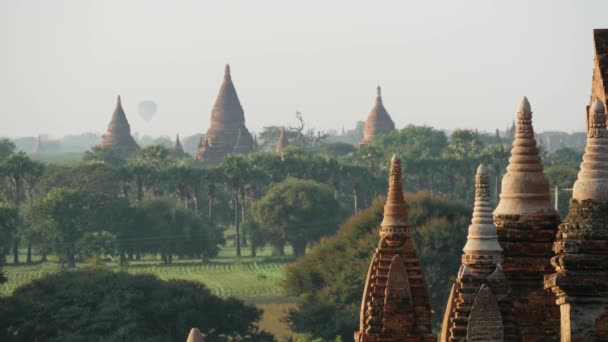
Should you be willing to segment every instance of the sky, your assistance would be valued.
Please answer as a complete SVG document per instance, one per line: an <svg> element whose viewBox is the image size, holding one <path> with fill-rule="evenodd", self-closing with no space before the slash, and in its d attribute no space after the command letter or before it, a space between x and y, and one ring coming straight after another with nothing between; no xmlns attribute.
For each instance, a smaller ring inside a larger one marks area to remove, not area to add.
<svg viewBox="0 0 608 342"><path fill-rule="evenodd" d="M349 0L240 0L0 0L0 136L18 137L45 134L54 137L85 132L104 133L119 93L133 132L147 136L204 133L210 125L210 113L222 80L225 63L231 64L232 77L244 110L248 129L258 132L269 125L285 126L296 125L295 112L300 110L308 127L324 130L352 129L357 121L364 121L374 102L377 84L381 86L385 106L399 128L408 124L427 125L442 129L473 128L492 132L497 128L504 129L514 119L520 98L527 95L533 108L535 131L584 131L586 106L589 102L593 62L593 28L608 27L608 0L463 1ZM149 99L158 104L157 115L149 123L139 116L138 103Z"/></svg>

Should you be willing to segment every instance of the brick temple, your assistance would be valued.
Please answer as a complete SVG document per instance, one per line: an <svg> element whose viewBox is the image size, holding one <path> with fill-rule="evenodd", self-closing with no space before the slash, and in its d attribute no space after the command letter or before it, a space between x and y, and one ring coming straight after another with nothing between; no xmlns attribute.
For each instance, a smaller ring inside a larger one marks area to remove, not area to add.
<svg viewBox="0 0 608 342"><path fill-rule="evenodd" d="M389 188L384 213L384 218L380 227L380 242L372 258L366 281L361 305L360 328L355 334L355 341L360 342L376 341L391 342L403 341L414 342L436 342L436 337L431 330L431 310L429 302L429 291L416 250L412 236L412 228L408 222L408 213L402 190L401 160L396 156L392 157L390 169Z"/></svg>
<svg viewBox="0 0 608 342"><path fill-rule="evenodd" d="M255 143L251 134L246 127L244 113L231 77L230 66L226 65L225 70L224 79L211 114L211 124L205 136L199 145L199 149L196 155L197 159L215 163L220 162L224 156L230 153L248 153L254 151L255 147Z"/></svg>
<svg viewBox="0 0 608 342"><path fill-rule="evenodd" d="M377 94L375 103L369 114L365 123L363 138L358 145L359 146L370 143L376 136L389 133L395 130L395 125L389 114L384 106L382 98L380 85L377 88Z"/></svg>
<svg viewBox="0 0 608 342"><path fill-rule="evenodd" d="M111 149L115 151L123 157L129 157L135 153L139 148L139 147L131 134L130 126L123 109L120 96L118 96L116 106L106 132L102 137L99 147L103 149Z"/></svg>

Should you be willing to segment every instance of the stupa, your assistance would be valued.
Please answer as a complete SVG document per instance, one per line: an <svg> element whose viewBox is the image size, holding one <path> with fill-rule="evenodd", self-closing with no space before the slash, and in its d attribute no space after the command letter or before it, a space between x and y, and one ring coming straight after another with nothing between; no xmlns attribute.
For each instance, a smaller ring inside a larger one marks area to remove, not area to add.
<svg viewBox="0 0 608 342"><path fill-rule="evenodd" d="M595 53L593 71L591 96L589 105L587 108L587 112L589 112L589 108L598 98L605 106L607 105L606 101L608 93L608 29L596 29L592 32L594 33L594 43ZM586 122L590 122L588 118Z"/></svg>
<svg viewBox="0 0 608 342"><path fill-rule="evenodd" d="M239 100L231 77L230 66L226 65L225 70L224 79L211 114L211 124L205 136L205 142L201 146L196 155L197 159L207 161L213 163L219 163L227 153L246 153L254 151L254 141L252 136L245 125L244 112Z"/></svg>
<svg viewBox="0 0 608 342"><path fill-rule="evenodd" d="M561 341L608 341L608 131L606 127L606 118L605 107L598 97L589 110L589 121L586 146L578 177L573 188L573 196L570 202L568 215L559 227L554 247L555 256L550 261L556 273L546 276L545 286L556 294L561 314Z"/></svg>
<svg viewBox="0 0 608 342"><path fill-rule="evenodd" d="M371 110L365 123L363 138L358 145L359 146L370 143L376 136L389 133L395 130L395 125L389 114L383 104L380 85L377 88L377 95L374 107Z"/></svg>
<svg viewBox="0 0 608 342"><path fill-rule="evenodd" d="M179 137L179 134L176 134L176 138L173 144L172 149L172 153L177 155L181 155L185 154L184 150Z"/></svg>
<svg viewBox="0 0 608 342"><path fill-rule="evenodd" d="M441 337L441 342L480 341L489 342L520 341L510 294L510 287L506 280L502 267L502 249L499 244L496 229L492 217L492 209L490 201L489 176L487 167L482 164L478 167L475 179L476 191L472 221L469 227L467 241L463 250L462 263L455 282L451 291L444 316Z"/></svg>
<svg viewBox="0 0 608 342"><path fill-rule="evenodd" d="M192 328L190 332L186 342L204 342L204 338L202 334L198 328Z"/></svg>
<svg viewBox="0 0 608 342"><path fill-rule="evenodd" d="M380 227L380 242L373 256L367 276L362 300L360 316L360 328L355 334L355 342L395 342L399 341L418 342L436 342L436 337L431 330L431 311L429 301L429 291L414 244L412 236L412 228L408 222L408 213L402 190L401 160L393 155L390 168L389 189L384 210L384 218Z"/></svg>
<svg viewBox="0 0 608 342"><path fill-rule="evenodd" d="M130 127L121 103L121 97L117 96L117 104L106 132L102 137L99 147L103 149L113 149L120 155L124 157L128 157L135 153L139 148L131 134Z"/></svg>
<svg viewBox="0 0 608 342"><path fill-rule="evenodd" d="M555 303L555 297L549 292L544 290L543 281L544 275L552 271L550 260L553 255L552 248L560 219L551 202L549 183L542 166L532 124L532 111L528 99L524 96L519 106L515 134L507 171L502 180L502 189L499 202L494 212L494 221L497 227L498 238L504 254L503 270L511 285L513 301L519 329L524 341L546 341L557 340L559 336L559 310Z"/></svg>
<svg viewBox="0 0 608 342"><path fill-rule="evenodd" d="M288 141L285 128L282 128L280 136L275 146L275 152L280 153L288 146Z"/></svg>

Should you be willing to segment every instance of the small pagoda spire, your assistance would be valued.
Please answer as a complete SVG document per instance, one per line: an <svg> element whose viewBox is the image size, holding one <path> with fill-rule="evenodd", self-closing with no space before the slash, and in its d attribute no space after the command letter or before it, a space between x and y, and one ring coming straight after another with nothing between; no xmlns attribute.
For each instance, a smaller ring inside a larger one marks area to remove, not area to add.
<svg viewBox="0 0 608 342"><path fill-rule="evenodd" d="M224 79L227 80L231 80L231 76L230 65L228 64L225 65L225 70Z"/></svg>
<svg viewBox="0 0 608 342"><path fill-rule="evenodd" d="M386 203L384 207L384 218L380 226L389 230L393 227L398 227L409 228L408 219L408 210L404 199L402 187L402 176L401 161L396 154L392 156L390 169L389 188Z"/></svg>
<svg viewBox="0 0 608 342"><path fill-rule="evenodd" d="M103 136L99 146L103 149L107 148L111 148L115 150L120 154L125 157L129 156L139 149L139 147L131 135L130 125L129 124L121 102L121 95L117 96L116 106L106 132Z"/></svg>
<svg viewBox="0 0 608 342"><path fill-rule="evenodd" d="M606 127L606 115L603 103L597 98L590 108L589 127L587 134L587 142L580 169L578 176L573 188L573 198L579 201L590 199L599 202L608 202L608 158L605 157L608 151L608 131Z"/></svg>
<svg viewBox="0 0 608 342"><path fill-rule="evenodd" d="M179 134L176 134L176 138L172 148L173 153L182 154L184 153L184 150L179 137Z"/></svg>
<svg viewBox="0 0 608 342"><path fill-rule="evenodd" d="M489 173L487 167L482 163L478 167L475 178L475 199L473 213L466 244L463 249L462 262L447 303L442 326L441 342L480 341L519 341L519 337L510 294L510 289L503 272L501 264L503 259L502 250L498 240L497 230L492 218L492 208L490 202ZM483 332L492 327L490 334L484 336Z"/></svg>
<svg viewBox="0 0 608 342"><path fill-rule="evenodd" d="M204 342L204 338L202 334L198 328L192 328L190 332L186 342Z"/></svg>
<svg viewBox="0 0 608 342"><path fill-rule="evenodd" d="M476 188L474 207L472 219L468 234L467 241L463 250L465 253L478 252L501 252L502 250L499 244L495 226L492 215L492 207L490 202L489 179L489 174L488 169L483 163L479 165L475 178Z"/></svg>
<svg viewBox="0 0 608 342"><path fill-rule="evenodd" d="M288 140L286 135L286 131L284 127L283 127L279 138L275 146L275 152L280 153L288 146Z"/></svg>

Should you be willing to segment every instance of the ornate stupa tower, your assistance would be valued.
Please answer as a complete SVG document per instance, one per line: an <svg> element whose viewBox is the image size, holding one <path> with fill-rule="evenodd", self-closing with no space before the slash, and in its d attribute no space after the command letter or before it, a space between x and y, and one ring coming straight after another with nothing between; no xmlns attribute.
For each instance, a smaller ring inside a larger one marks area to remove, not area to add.
<svg viewBox="0 0 608 342"><path fill-rule="evenodd" d="M280 153L289 145L288 140L286 135L286 131L284 127L283 127L279 138L275 146L275 152Z"/></svg>
<svg viewBox="0 0 608 342"><path fill-rule="evenodd" d="M220 162L227 153L246 153L254 151L254 141L252 136L245 125L244 112L239 100L231 77L230 66L226 64L224 79L211 114L211 124L205 136L205 141L197 153L195 158L215 163Z"/></svg>
<svg viewBox="0 0 608 342"><path fill-rule="evenodd" d="M431 330L431 313L428 287L417 255L412 236L412 229L408 221L408 213L402 190L401 161L394 155L391 162L388 196L380 229L380 242L373 256L367 276L362 300L359 331L355 332L355 342L395 342L399 341L418 342L436 342L436 337Z"/></svg>
<svg viewBox="0 0 608 342"><path fill-rule="evenodd" d="M480 341L489 342L520 341L510 294L510 287L505 277L502 267L502 249L499 244L495 226L492 217L492 208L490 203L489 176L487 167L482 164L478 167L475 179L476 191L472 221L469 227L467 241L463 250L462 263L455 282L451 291L444 316L441 337L441 342Z"/></svg>
<svg viewBox="0 0 608 342"><path fill-rule="evenodd" d="M371 110L365 123L363 138L358 146L369 143L372 141L375 136L383 134L389 133L395 130L395 125L389 114L383 104L380 85L377 88L377 95L374 107Z"/></svg>
<svg viewBox="0 0 608 342"><path fill-rule="evenodd" d="M507 171L502 180L502 190L499 203L494 213L494 221L497 227L499 241L504 253L503 269L507 279L511 283L512 294L519 330L524 341L550 341L559 339L559 310L555 304L555 297L549 292L544 290L543 283L544 275L553 270L549 261L553 254L552 247L560 219L551 202L549 183L542 166L533 130L531 105L525 96L519 105L515 134Z"/></svg>
<svg viewBox="0 0 608 342"><path fill-rule="evenodd" d="M133 137L132 137L129 124L121 104L121 97L117 96L117 103L106 133L102 137L101 143L98 145L103 149L109 148L114 150L124 157L128 157L135 153L139 148Z"/></svg>
<svg viewBox="0 0 608 342"><path fill-rule="evenodd" d="M568 215L559 227L554 247L555 256L550 261L556 273L547 276L544 285L556 294L561 314L561 341L608 341L608 131L606 127L606 119L605 108L600 99L596 99L590 109L587 143L577 180L573 188L573 196L570 202Z"/></svg>

